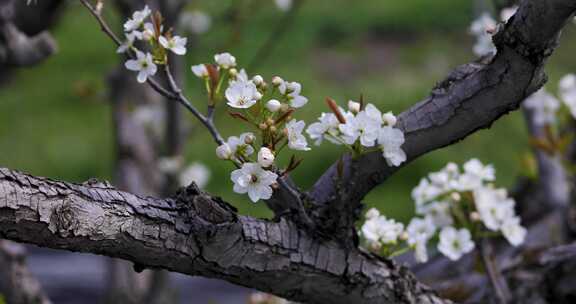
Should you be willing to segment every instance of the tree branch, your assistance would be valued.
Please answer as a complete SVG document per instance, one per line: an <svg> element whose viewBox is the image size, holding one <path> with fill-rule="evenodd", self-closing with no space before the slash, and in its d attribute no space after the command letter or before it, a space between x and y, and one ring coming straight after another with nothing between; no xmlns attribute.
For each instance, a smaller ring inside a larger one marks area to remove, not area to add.
<svg viewBox="0 0 576 304"><path fill-rule="evenodd" d="M455 143L481 129L489 128L492 123L509 112L518 109L521 101L541 87L546 80L543 70L544 63L556 47L559 34L576 10L576 2L571 0L553 0L549 1L525 0L521 5L517 13L494 38L499 53L487 63L475 62L460 66L434 88L430 96L399 115L398 127L405 132L406 141L403 146L408 158L406 164L429 152ZM337 182L343 187L352 191L348 200L348 204L358 204L373 188L382 183L400 168L389 167L379 153L371 153L360 158L356 169L352 170L353 163L346 157L343 163L344 170L338 170L339 164L335 164L321 176L309 193L315 199L316 217L321 219L334 218L330 207L339 199ZM343 171L344 175L339 178L338 171Z"/></svg>
<svg viewBox="0 0 576 304"><path fill-rule="evenodd" d="M104 184L71 184L32 176L8 169L0 169L0 237L57 249L95 253L129 260L139 267L161 268L186 274L216 278L268 292L290 299L310 303L449 303L435 296L433 291L422 285L403 267L356 249L345 249L335 242L316 239L285 219L274 222L238 215L230 205L193 187L182 190L176 198L160 199L139 196L116 190Z"/></svg>

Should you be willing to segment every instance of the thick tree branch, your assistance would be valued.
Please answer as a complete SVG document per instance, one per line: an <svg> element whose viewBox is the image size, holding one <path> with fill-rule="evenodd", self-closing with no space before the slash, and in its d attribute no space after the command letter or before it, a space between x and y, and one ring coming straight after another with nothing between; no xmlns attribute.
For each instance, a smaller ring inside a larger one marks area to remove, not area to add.
<svg viewBox="0 0 576 304"><path fill-rule="evenodd" d="M47 247L105 255L129 260L139 267L160 268L182 273L222 279L238 284L252 287L290 299L312 303L447 303L419 282L405 269L393 263L354 249L346 249L333 241L323 241L312 237L292 223L284 219L274 222L238 215L230 205L193 187L189 187L175 198L159 199L138 196L116 190L104 184L72 184L35 177L7 169L0 169L0 237Z"/></svg>
<svg viewBox="0 0 576 304"><path fill-rule="evenodd" d="M481 129L488 128L496 120L505 114L518 108L522 100L542 86L546 79L543 69L546 58L554 51L560 31L569 20L576 10L576 1L570 0L525 0L521 5L518 12L494 38L499 53L487 63L476 62L464 65L456 69L443 81L435 87L429 97L400 114L398 126L405 132L406 141L402 148L407 152L408 160L405 164L429 152L452 144ZM330 210L332 203L338 201L338 182L343 187L352 191L348 200L350 204L358 204L373 188L382 183L399 168L389 167L379 153L373 153L364 156L359 160L356 169L352 169L353 163L345 158L342 178L338 176L338 163L334 164L316 183L310 193L316 204L316 217L325 222L339 214L346 214L339 210Z"/></svg>

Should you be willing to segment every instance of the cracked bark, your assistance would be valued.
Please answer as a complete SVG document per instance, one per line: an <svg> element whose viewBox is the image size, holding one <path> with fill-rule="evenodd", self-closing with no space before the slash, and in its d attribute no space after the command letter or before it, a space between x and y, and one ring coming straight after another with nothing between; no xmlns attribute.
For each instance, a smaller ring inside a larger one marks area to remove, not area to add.
<svg viewBox="0 0 576 304"><path fill-rule="evenodd" d="M252 287L290 299L310 303L448 303L436 296L434 292L421 284L403 267L356 249L345 249L335 241L318 239L284 219L274 222L238 215L230 205L193 187L180 192L176 198L160 199L139 196L116 190L105 184L73 184L35 177L7 169L0 169L0 237L47 247L99 254L129 260L140 267L159 268L191 275L198 275L226 280L240 285Z"/></svg>
<svg viewBox="0 0 576 304"><path fill-rule="evenodd" d="M404 165L424 154L458 142L476 131L490 127L493 122L509 112L517 109L523 100L542 86L546 80L543 67L547 59L556 47L561 29L570 19L576 9L576 2L569 0L555 0L549 1L526 0L521 5L517 13L493 38L498 49L498 54L487 62L474 62L459 67L433 89L430 96L399 115L398 127L405 132L406 140L403 148L407 154L408 161ZM389 167L379 153L372 153L359 158L355 170L349 158L344 159L344 177L338 177L338 163L336 163L321 176L309 193L314 200L314 216L326 224L324 228L335 233L346 231L344 236L349 235L352 228L333 221L335 215L345 214L341 208L336 208L339 197L337 190L343 188L349 191L349 203L358 205L365 195L397 171L399 167ZM357 217L357 213L347 213L351 216Z"/></svg>

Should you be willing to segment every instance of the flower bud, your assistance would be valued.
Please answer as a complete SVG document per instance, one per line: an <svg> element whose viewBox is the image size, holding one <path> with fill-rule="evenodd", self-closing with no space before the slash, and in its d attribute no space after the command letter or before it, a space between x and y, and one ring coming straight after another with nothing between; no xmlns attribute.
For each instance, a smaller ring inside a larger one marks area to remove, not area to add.
<svg viewBox="0 0 576 304"><path fill-rule="evenodd" d="M278 76L274 76L272 80L272 84L276 87L280 86L284 81L283 79Z"/></svg>
<svg viewBox="0 0 576 304"><path fill-rule="evenodd" d="M480 214L477 212L475 211L470 213L470 218L473 222L477 222L481 220Z"/></svg>
<svg viewBox="0 0 576 304"><path fill-rule="evenodd" d="M282 104L281 107L281 112L286 113L284 112L288 112L290 110L290 106L286 104Z"/></svg>
<svg viewBox="0 0 576 304"><path fill-rule="evenodd" d="M348 107L349 111L355 114L358 114L356 113L360 112L361 104L357 102L351 101L352 100L348 101Z"/></svg>
<svg viewBox="0 0 576 304"><path fill-rule="evenodd" d="M409 234L405 231L401 233L399 237L400 240L403 241L404 241L408 240L409 236Z"/></svg>
<svg viewBox="0 0 576 304"><path fill-rule="evenodd" d="M257 75L255 76L254 76L252 80L253 80L253 83L257 86L261 86L264 82L264 80L262 76L258 75Z"/></svg>
<svg viewBox="0 0 576 304"><path fill-rule="evenodd" d="M379 210L375 208L370 208L365 215L366 219L371 219L376 218L380 216L380 214Z"/></svg>
<svg viewBox="0 0 576 304"><path fill-rule="evenodd" d="M235 79L237 77L238 73L237 69L233 68L232 67L229 71L231 77Z"/></svg>
<svg viewBox="0 0 576 304"><path fill-rule="evenodd" d="M451 195L452 200L456 202L459 202L461 199L461 197L460 193L456 192L452 192Z"/></svg>
<svg viewBox="0 0 576 304"><path fill-rule="evenodd" d="M385 124L391 127L393 127L396 125L397 121L397 119L395 115L391 112L388 112L383 114L383 120Z"/></svg>
<svg viewBox="0 0 576 304"><path fill-rule="evenodd" d="M254 143L255 139L256 139L254 135L250 133L245 135L244 140L245 144L252 145L250 144Z"/></svg>
<svg viewBox="0 0 576 304"><path fill-rule="evenodd" d="M256 92L254 95L254 97L256 100L260 100L263 96L260 92Z"/></svg>
<svg viewBox="0 0 576 304"><path fill-rule="evenodd" d="M269 100L266 104L266 107L269 111L274 113L280 110L282 106L282 105L278 100L274 99L271 99L273 100Z"/></svg>
<svg viewBox="0 0 576 304"><path fill-rule="evenodd" d="M260 128L258 129L265 130L268 128L268 125L264 123L260 123L258 127Z"/></svg>
<svg viewBox="0 0 576 304"><path fill-rule="evenodd" d="M273 163L275 158L273 153L272 152L269 148L264 147L262 148L261 148L258 154L258 163L264 168L270 167Z"/></svg>
<svg viewBox="0 0 576 304"><path fill-rule="evenodd" d="M270 126L270 131L274 133L278 130L277 129L275 126Z"/></svg>
<svg viewBox="0 0 576 304"><path fill-rule="evenodd" d="M226 160L230 159L232 156L232 151L229 145L225 143L221 145L216 148L216 154L219 159Z"/></svg>

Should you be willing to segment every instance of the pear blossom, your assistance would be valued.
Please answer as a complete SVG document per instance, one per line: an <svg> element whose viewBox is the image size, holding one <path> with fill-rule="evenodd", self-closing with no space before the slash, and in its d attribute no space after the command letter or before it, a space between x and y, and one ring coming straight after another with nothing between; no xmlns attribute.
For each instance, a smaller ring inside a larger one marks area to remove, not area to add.
<svg viewBox="0 0 576 304"><path fill-rule="evenodd" d="M272 186L276 181L278 177L276 173L262 169L260 165L256 163L244 163L240 169L234 170L231 174L231 179L234 183L233 191L240 194L248 193L249 198L255 203L261 199L267 199L271 198L273 191Z"/></svg>
<svg viewBox="0 0 576 304"><path fill-rule="evenodd" d="M366 147L373 147L379 135L380 129L383 123L382 113L372 104L368 104L364 109L354 116L350 111L345 123L339 125L339 129L342 133L342 137L346 143L352 145L359 139L361 144Z"/></svg>
<svg viewBox="0 0 576 304"><path fill-rule="evenodd" d="M129 70L138 72L137 80L140 84L146 82L148 78L154 75L157 71L157 67L154 63L151 54L149 53L144 54L144 53L140 51L136 51L136 59L130 59L125 63L125 67Z"/></svg>
<svg viewBox="0 0 576 304"><path fill-rule="evenodd" d="M425 263L428 261L427 242L427 241L423 235L419 235L421 236L418 236L414 244L414 251L415 251L414 255L417 262L421 263Z"/></svg>
<svg viewBox="0 0 576 304"><path fill-rule="evenodd" d="M463 255L472 251L475 247L475 245L471 238L471 234L470 231L464 228L458 230L455 228L450 226L442 229L440 233L440 241L438 245L438 250L444 255L453 261L460 259Z"/></svg>
<svg viewBox="0 0 576 304"><path fill-rule="evenodd" d="M402 233L404 228L402 223L398 223L392 219L388 219L384 216L379 216L375 217L372 217L366 220L366 221L361 228L361 233L368 243L371 244L379 243L384 244L395 244Z"/></svg>
<svg viewBox="0 0 576 304"><path fill-rule="evenodd" d="M184 13L180 19L180 26L184 29L191 33L196 34L202 34L206 32L211 28L212 24L212 20L210 16L203 12L198 10L188 12Z"/></svg>
<svg viewBox="0 0 576 304"><path fill-rule="evenodd" d="M477 39L476 43L473 48L474 55L481 56L491 55L496 53L496 49L492 41L492 37L490 33L496 30L497 24L495 20L486 12L479 17L471 23L470 31Z"/></svg>
<svg viewBox="0 0 576 304"><path fill-rule="evenodd" d="M335 114L331 113L322 113L319 119L319 122L317 122L310 124L306 131L310 138L315 141L315 145L319 146L324 138L329 140L335 144L342 144L332 138L339 136L340 131L338 130L339 122Z"/></svg>
<svg viewBox="0 0 576 304"><path fill-rule="evenodd" d="M351 100L349 101L348 102L348 110L353 113L357 113L360 112L361 108L361 104L357 102Z"/></svg>
<svg viewBox="0 0 576 304"><path fill-rule="evenodd" d="M453 220L452 216L450 212L450 203L445 201L433 201L433 202L419 206L417 206L417 213L426 217L430 219L434 226L439 227L445 227L453 224Z"/></svg>
<svg viewBox="0 0 576 304"><path fill-rule="evenodd" d="M308 99L301 94L302 87L300 83L296 82L290 82L282 81L278 87L279 92L284 95L289 99L291 107L298 108L302 107L308 103Z"/></svg>
<svg viewBox="0 0 576 304"><path fill-rule="evenodd" d="M132 18L125 22L124 25L124 31L129 32L131 32L137 30L143 25L144 21L151 13L151 11L147 5L140 11L135 11L132 16Z"/></svg>
<svg viewBox="0 0 576 304"><path fill-rule="evenodd" d="M442 193L442 190L434 185L431 184L427 178L423 178L416 187L412 190L411 195L412 198L415 202L417 206L420 206L427 202L429 202ZM418 212L418 207L417 210Z"/></svg>
<svg viewBox="0 0 576 304"><path fill-rule="evenodd" d="M290 149L297 150L306 151L310 150L306 138L302 133L305 127L305 121L298 121L293 119L287 123L285 127L285 131L288 139L288 145Z"/></svg>
<svg viewBox="0 0 576 304"><path fill-rule="evenodd" d="M228 100L228 105L234 108L244 109L249 108L255 104L261 98L261 94L258 91L256 87L252 82L234 81L230 85L225 92L226 99Z"/></svg>
<svg viewBox="0 0 576 304"><path fill-rule="evenodd" d="M562 77L559 83L559 93L561 98L564 103L569 109L572 116L576 118L576 74L569 74Z"/></svg>
<svg viewBox="0 0 576 304"><path fill-rule="evenodd" d="M164 36L160 36L159 39L159 43L165 48L170 50L177 55L182 55L186 54L187 50L186 51L187 38L179 37L181 36L176 36L170 37L168 38Z"/></svg>
<svg viewBox="0 0 576 304"><path fill-rule="evenodd" d="M133 48L134 41L137 39L142 39L142 36L140 32L135 31L130 33L125 34L126 39L117 49L117 53L124 53L128 50L132 48Z"/></svg>
<svg viewBox="0 0 576 304"><path fill-rule="evenodd" d="M259 150L258 157L258 164L259 164L264 168L270 167L274 162L275 157L273 153L269 148L263 147Z"/></svg>
<svg viewBox="0 0 576 304"><path fill-rule="evenodd" d="M405 153L401 148L405 141L404 134L400 129L393 128L388 126L385 126L380 129L377 136L377 140L383 152L383 156L390 167L391 165L396 167L406 161L407 157Z"/></svg>
<svg viewBox="0 0 576 304"><path fill-rule="evenodd" d="M274 113L280 110L282 105L279 101L275 99L271 99L266 103L266 107L270 112Z"/></svg>
<svg viewBox="0 0 576 304"><path fill-rule="evenodd" d="M484 225L490 230L495 231L499 230L507 221L515 216L515 212L514 209L515 203L513 199L507 197L507 193L504 191L487 187L485 187L474 190L474 197L476 208Z"/></svg>
<svg viewBox="0 0 576 304"><path fill-rule="evenodd" d="M501 20L506 23L507 22L508 22L511 17L515 15L518 9L518 6L514 6L506 8L505 8L501 10L500 15Z"/></svg>
<svg viewBox="0 0 576 304"><path fill-rule="evenodd" d="M453 184L453 188L460 191L470 191L482 186L483 182L495 180L495 172L493 166L489 165L485 166L477 159L472 159L464 164L464 174L460 175L456 182Z"/></svg>
<svg viewBox="0 0 576 304"><path fill-rule="evenodd" d="M220 54L216 54L214 57L215 62L222 68L224 69L228 69L232 68L236 66L236 58L229 53L222 53Z"/></svg>
<svg viewBox="0 0 576 304"><path fill-rule="evenodd" d="M255 85L259 87L264 84L265 84L264 78L260 75L255 75L252 79L252 81Z"/></svg>
<svg viewBox="0 0 576 304"><path fill-rule="evenodd" d="M504 236L512 246L518 246L523 243L527 234L527 230L520 225L520 219L517 217L513 217L506 221L502 226L502 232Z"/></svg>
<svg viewBox="0 0 576 304"><path fill-rule="evenodd" d="M224 143L216 148L216 154L219 159L226 160L231 159L234 154L234 153L228 143Z"/></svg>
<svg viewBox="0 0 576 304"><path fill-rule="evenodd" d="M152 23L148 22L144 24L143 29L143 30L140 34L142 38L141 39L148 41L155 39L155 37L160 33L156 33L156 29L154 25Z"/></svg>
<svg viewBox="0 0 576 304"><path fill-rule="evenodd" d="M388 126L393 127L396 125L397 121L397 119L395 115L391 112L387 112L382 115L382 117L384 124Z"/></svg>
<svg viewBox="0 0 576 304"><path fill-rule="evenodd" d="M193 74L200 78L205 78L209 77L208 69L207 69L205 64L198 64L200 65L195 65L191 67Z"/></svg>
<svg viewBox="0 0 576 304"><path fill-rule="evenodd" d="M243 156L248 156L254 153L254 148L249 143L253 142L254 136L251 132L247 132L242 134L238 137L234 136L229 137L226 143L230 150L232 156L236 155ZM226 148L222 148L223 151L227 153Z"/></svg>
<svg viewBox="0 0 576 304"><path fill-rule="evenodd" d="M431 218L428 217L424 218L413 218L408 225L406 229L408 236L408 240L407 240L410 245L415 245L419 241L425 240L423 241L425 242L431 238L434 234L436 230L436 227L433 222Z"/></svg>
<svg viewBox="0 0 576 304"><path fill-rule="evenodd" d="M193 182L200 188L204 188L208 183L211 177L211 173L209 169L204 165L200 163L193 163L182 171L179 176L179 181L181 186L184 187L189 185Z"/></svg>
<svg viewBox="0 0 576 304"><path fill-rule="evenodd" d="M560 102L552 95L547 92L544 88L540 89L540 90L533 94L524 101L524 107L531 110L534 114L534 123L540 126L548 125L552 124L556 122L556 114L560 106Z"/></svg>
<svg viewBox="0 0 576 304"><path fill-rule="evenodd" d="M370 208L366 213L365 215L366 219L370 219L379 217L380 216L380 212L375 208Z"/></svg>
<svg viewBox="0 0 576 304"><path fill-rule="evenodd" d="M286 11L290 10L293 4L293 0L274 0L277 7L282 11Z"/></svg>

